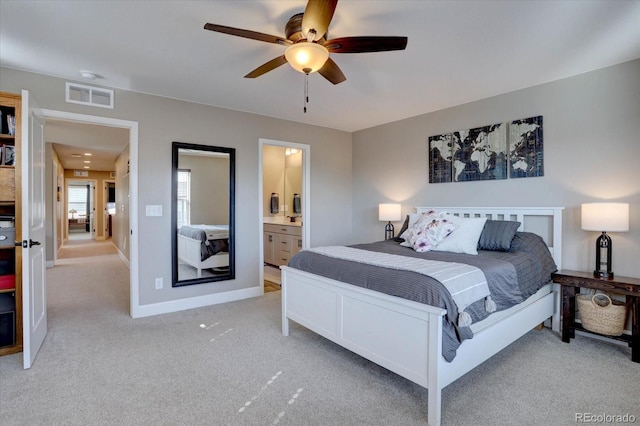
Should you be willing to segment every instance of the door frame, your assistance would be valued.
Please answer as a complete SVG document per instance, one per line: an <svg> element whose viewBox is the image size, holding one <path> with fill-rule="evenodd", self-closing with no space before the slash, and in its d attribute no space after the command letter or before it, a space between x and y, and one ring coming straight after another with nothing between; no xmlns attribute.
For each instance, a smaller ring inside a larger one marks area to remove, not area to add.
<svg viewBox="0 0 640 426"><path fill-rule="evenodd" d="M295 148L302 151L302 183L303 193L301 199L303 208L302 219L302 235L303 239L302 246L303 249L311 247L311 224L310 179L310 153L311 149L310 145L291 142L259 138L258 184L258 201L259 235L258 241L259 253L259 273L260 287L264 293L264 231L263 210L264 206L263 171L263 150L264 146L276 146L286 148Z"/></svg>
<svg viewBox="0 0 640 426"><path fill-rule="evenodd" d="M129 210L130 242L129 259L130 303L130 316L136 318L141 316L139 298L138 265L138 122L112 118L74 113L64 111L43 109L44 119L58 119L58 120L123 128L129 130L129 189L130 193Z"/></svg>

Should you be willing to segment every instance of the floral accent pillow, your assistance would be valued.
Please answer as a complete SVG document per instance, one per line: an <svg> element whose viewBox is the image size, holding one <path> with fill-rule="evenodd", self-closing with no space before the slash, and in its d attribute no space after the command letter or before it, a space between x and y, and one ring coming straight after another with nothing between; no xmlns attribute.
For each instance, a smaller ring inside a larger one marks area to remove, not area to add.
<svg viewBox="0 0 640 426"><path fill-rule="evenodd" d="M430 211L423 214L412 227L408 228L404 235L405 241L409 243L412 248L417 252L425 252L433 249L452 232L456 229L457 225L450 220L447 213L443 212L438 213L434 211Z"/></svg>

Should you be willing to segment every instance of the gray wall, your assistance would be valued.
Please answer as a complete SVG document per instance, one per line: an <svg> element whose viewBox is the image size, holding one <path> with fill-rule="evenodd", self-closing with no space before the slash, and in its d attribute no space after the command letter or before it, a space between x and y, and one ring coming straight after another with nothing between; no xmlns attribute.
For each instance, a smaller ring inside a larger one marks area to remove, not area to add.
<svg viewBox="0 0 640 426"><path fill-rule="evenodd" d="M640 277L640 125L640 59L573 77L360 131L353 133L353 217L354 229L352 241L382 240L384 225L377 220L377 205L383 202L401 202L404 215L417 206L564 206L563 247L563 268L592 271L595 261L595 240L599 234L580 230L580 203L606 200L630 203L630 233L611 233L613 241L613 271L620 275ZM428 136L527 117L543 114L544 126L544 176L536 178L433 184L428 183L427 144Z"/></svg>
<svg viewBox="0 0 640 426"><path fill-rule="evenodd" d="M229 177L230 163L229 158L222 158L203 156L197 156L181 154L179 160L179 168L191 170L191 199L190 224L211 224L229 225L229 213L230 181Z"/></svg>
<svg viewBox="0 0 640 426"><path fill-rule="evenodd" d="M259 138L287 141L311 145L311 202L311 244L316 245L338 244L348 242L351 236L351 175L351 133L160 97L119 90L115 90L115 106L113 110L69 104L64 101L65 80L6 68L0 70L0 90L17 94L22 89L28 89L42 108L135 121L139 122L139 189L138 198L139 248L139 299L141 305L204 295L258 286L261 265L259 255L259 224L262 219L261 208L258 204L259 191L258 178ZM236 148L236 280L176 288L168 286L171 280L171 227L170 223L171 141L177 141ZM163 217L145 217L144 206L162 204L164 213ZM166 284L163 290L154 290L154 277L163 277Z"/></svg>

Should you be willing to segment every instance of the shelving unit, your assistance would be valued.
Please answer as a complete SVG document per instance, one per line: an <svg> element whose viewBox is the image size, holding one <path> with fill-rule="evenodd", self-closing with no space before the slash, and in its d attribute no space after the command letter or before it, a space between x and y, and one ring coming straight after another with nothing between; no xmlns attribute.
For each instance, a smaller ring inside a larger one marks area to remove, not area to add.
<svg viewBox="0 0 640 426"><path fill-rule="evenodd" d="M0 227L0 356L22 351L22 288L21 283L22 253L21 247L16 247L15 242L21 240L21 188L20 163L20 134L21 96L0 92L0 110L1 114L0 127L0 194L0 223L4 226ZM10 136L7 116L15 116L15 131ZM14 226L10 226L12 221Z"/></svg>

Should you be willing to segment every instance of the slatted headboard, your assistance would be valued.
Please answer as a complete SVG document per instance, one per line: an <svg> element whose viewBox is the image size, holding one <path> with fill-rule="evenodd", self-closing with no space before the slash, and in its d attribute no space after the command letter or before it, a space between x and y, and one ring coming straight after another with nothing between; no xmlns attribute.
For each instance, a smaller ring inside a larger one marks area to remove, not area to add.
<svg viewBox="0 0 640 426"><path fill-rule="evenodd" d="M491 220L514 220L520 222L521 224L518 230L537 233L545 240L553 257L557 267L561 270L562 262L562 219L563 207L416 207L417 213L422 213L429 210L444 211L457 216L466 217L486 217ZM528 217L533 223L528 226ZM537 218L549 220L536 221Z"/></svg>

